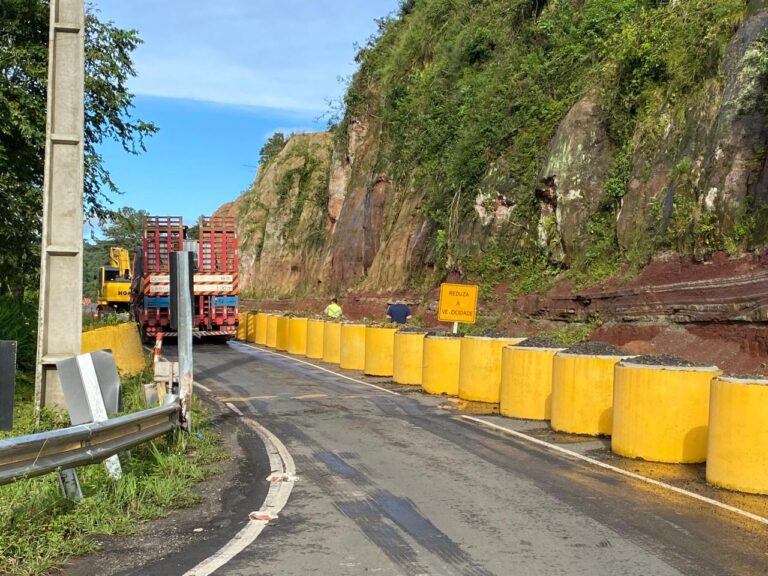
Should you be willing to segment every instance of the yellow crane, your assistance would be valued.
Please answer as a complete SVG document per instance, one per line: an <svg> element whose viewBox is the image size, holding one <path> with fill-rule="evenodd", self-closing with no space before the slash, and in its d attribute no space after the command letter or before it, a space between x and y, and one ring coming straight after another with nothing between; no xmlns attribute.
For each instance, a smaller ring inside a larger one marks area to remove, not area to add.
<svg viewBox="0 0 768 576"><path fill-rule="evenodd" d="M130 307L131 271L131 266L129 250L118 247L109 247L109 265L100 267L98 279L98 311L99 315L112 312L128 312Z"/></svg>

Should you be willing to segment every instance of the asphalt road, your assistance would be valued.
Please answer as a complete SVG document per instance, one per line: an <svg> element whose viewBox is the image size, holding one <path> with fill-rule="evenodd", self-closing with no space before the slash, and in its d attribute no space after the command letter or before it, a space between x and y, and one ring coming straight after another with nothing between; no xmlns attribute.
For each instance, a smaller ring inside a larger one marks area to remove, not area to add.
<svg viewBox="0 0 768 576"><path fill-rule="evenodd" d="M392 395L268 352L232 343L195 346L195 380L277 435L294 457L299 480L279 517L253 543L214 574L296 576L310 574L335 575L592 575L726 575L753 576L768 574L768 531L759 524L546 450L458 418L456 412L444 409L445 399L419 395ZM242 518L213 539L143 569L142 574L180 574L214 551L244 524L251 509L241 501L231 513ZM258 443L256 436L244 436L243 443ZM254 458L260 456L259 447L250 447Z"/></svg>

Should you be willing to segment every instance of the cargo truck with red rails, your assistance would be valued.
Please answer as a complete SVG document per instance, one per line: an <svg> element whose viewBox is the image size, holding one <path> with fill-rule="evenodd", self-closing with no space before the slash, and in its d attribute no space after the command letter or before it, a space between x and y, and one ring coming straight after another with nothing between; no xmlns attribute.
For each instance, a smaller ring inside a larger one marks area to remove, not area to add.
<svg viewBox="0 0 768 576"><path fill-rule="evenodd" d="M193 282L194 286L193 309L193 336L198 337L235 337L238 321L238 246L234 217L200 217L198 239L187 240L187 230L181 217L147 216L144 223L143 244L134 257L134 274L131 291L131 314L138 325L143 339L149 342L158 336L176 336L171 327L170 282L170 261L172 252L186 250L193 253Z"/></svg>

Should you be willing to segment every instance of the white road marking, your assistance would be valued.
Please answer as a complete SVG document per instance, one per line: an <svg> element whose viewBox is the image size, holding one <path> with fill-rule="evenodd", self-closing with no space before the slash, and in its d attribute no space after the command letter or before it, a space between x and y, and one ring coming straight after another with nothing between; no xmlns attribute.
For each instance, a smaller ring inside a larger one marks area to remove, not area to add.
<svg viewBox="0 0 768 576"><path fill-rule="evenodd" d="M228 562L253 542L260 534L271 519L275 519L286 504L291 493L294 483L297 479L294 460L283 443L270 431L251 419L245 419L244 423L259 435L265 446L269 459L271 471L270 477L279 476L283 480L276 482L271 482L267 495L261 509L250 513L248 523L227 543L214 554L184 574L184 576L208 576ZM229 402L227 406L238 414L243 414Z"/></svg>
<svg viewBox="0 0 768 576"><path fill-rule="evenodd" d="M206 386L195 381L194 384L195 387L198 387L205 391L210 393L211 391L211 389Z"/></svg>
<svg viewBox="0 0 768 576"><path fill-rule="evenodd" d="M230 402L227 402L226 405L228 407L234 412L240 416L244 416L243 412L240 409Z"/></svg>
<svg viewBox="0 0 768 576"><path fill-rule="evenodd" d="M754 514L750 512L701 495L648 477L619 468L554 444L541 440L512 429L468 415L461 415L459 418L477 423L503 432L525 441L535 444L604 469L612 471L624 476L665 489L697 500L745 517L760 523L768 525L768 518Z"/></svg>
<svg viewBox="0 0 768 576"><path fill-rule="evenodd" d="M332 370L296 358L259 347L241 342L237 343L259 351L264 352L310 366L319 370L326 372L362 385L376 389L392 395L400 396L400 393L366 382L350 377Z"/></svg>

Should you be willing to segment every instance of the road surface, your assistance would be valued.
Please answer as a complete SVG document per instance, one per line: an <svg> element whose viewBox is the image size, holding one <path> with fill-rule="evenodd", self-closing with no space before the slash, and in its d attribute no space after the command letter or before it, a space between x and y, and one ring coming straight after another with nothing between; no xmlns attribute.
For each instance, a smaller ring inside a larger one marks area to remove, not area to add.
<svg viewBox="0 0 768 576"><path fill-rule="evenodd" d="M281 439L294 459L298 478L286 506L253 543L214 573L218 575L272 575L276 576L331 575L543 575L625 576L722 575L756 576L768 573L768 531L764 526L699 502L652 487L463 420L455 410L446 410L446 399L419 395L397 395L364 385L267 350L231 343L195 346L195 380L249 419L254 419ZM248 513L259 508L260 502L239 503L233 515L241 520L213 539L142 569L140 574L182 574L212 554L248 520ZM243 442L260 443L256 435L244 437Z"/></svg>

